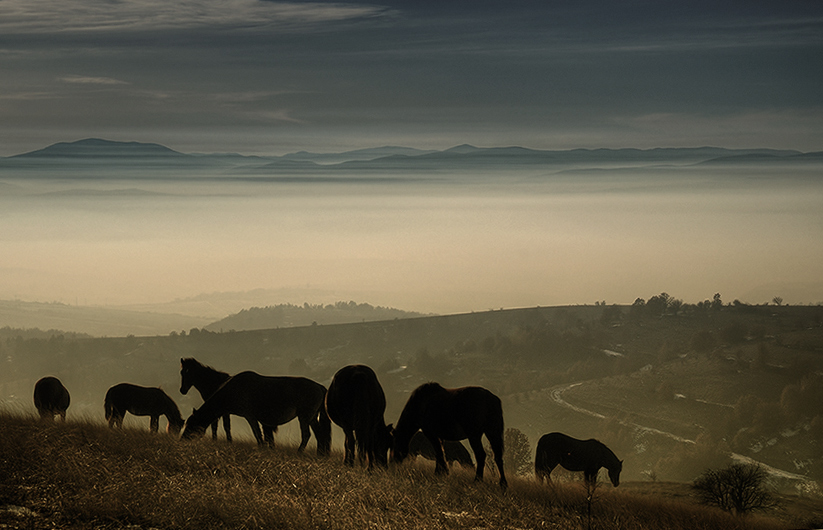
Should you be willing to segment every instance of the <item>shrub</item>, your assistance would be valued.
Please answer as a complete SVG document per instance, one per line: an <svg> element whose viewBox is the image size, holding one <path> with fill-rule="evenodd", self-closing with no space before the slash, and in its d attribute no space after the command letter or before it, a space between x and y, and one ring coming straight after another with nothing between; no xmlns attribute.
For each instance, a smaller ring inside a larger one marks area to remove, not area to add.
<svg viewBox="0 0 823 530"><path fill-rule="evenodd" d="M693 487L704 504L716 506L724 510L740 515L755 510L764 510L775 506L776 502L771 492L766 489L765 484L767 473L758 465L737 463L719 470L707 470L693 482Z"/></svg>

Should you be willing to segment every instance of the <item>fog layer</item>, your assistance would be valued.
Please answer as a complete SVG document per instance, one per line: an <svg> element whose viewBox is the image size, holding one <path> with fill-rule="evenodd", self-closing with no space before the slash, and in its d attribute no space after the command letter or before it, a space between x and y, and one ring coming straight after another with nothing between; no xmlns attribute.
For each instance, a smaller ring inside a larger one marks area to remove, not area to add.
<svg viewBox="0 0 823 530"><path fill-rule="evenodd" d="M780 295L788 304L822 302L823 185L819 167L755 167L610 170L548 174L539 172L442 173L371 175L366 179L181 180L133 179L0 179L0 298L114 305L163 302L207 292L289 288L296 298L271 303L330 302L349 299L417 311L446 313L509 307L605 302L626 303L664 291L688 301L701 301L720 291L725 299L759 304ZM325 291L324 300L310 299L319 290Z"/></svg>

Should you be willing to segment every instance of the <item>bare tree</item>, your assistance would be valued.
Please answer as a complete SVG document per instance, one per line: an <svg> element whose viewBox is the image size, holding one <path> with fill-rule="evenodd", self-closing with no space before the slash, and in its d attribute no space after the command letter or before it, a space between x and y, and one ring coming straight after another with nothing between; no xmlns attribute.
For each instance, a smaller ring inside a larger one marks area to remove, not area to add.
<svg viewBox="0 0 823 530"><path fill-rule="evenodd" d="M775 498L765 485L767 474L759 465L738 463L719 470L708 470L695 480L692 486L703 503L719 507L724 510L740 515L756 510L763 510L776 506L777 502Z"/></svg>

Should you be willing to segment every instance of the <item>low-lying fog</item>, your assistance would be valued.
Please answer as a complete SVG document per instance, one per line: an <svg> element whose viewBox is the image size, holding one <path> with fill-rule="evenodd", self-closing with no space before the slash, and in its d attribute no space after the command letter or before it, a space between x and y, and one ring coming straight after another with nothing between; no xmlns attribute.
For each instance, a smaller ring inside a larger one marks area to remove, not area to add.
<svg viewBox="0 0 823 530"><path fill-rule="evenodd" d="M721 292L724 301L766 302L779 295L788 303L823 302L823 180L819 166L790 169L770 166L728 169L679 168L560 173L390 175L385 178L349 179L300 177L262 181L121 179L23 180L0 177L0 299L112 305L163 302L209 292L288 288L305 289L305 297L271 303L329 302L350 300L425 312L450 313L505 307L590 303L627 303L664 292L693 303ZM317 290L333 291L321 300L312 299Z"/></svg>

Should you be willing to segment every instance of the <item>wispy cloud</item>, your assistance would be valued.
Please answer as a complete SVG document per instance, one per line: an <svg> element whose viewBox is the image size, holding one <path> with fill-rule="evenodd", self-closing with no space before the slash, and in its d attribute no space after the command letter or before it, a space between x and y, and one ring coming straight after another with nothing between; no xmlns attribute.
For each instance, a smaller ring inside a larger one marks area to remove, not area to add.
<svg viewBox="0 0 823 530"><path fill-rule="evenodd" d="M194 28L219 28L290 27L375 17L388 12L385 8L368 5L303 2L283 2L252 0L187 0L171 2L163 0L139 0L126 2L99 0L64 0L57 2L50 0L5 0L0 3L0 30L6 34L55 32L60 33L81 32L163 30Z"/></svg>
<svg viewBox="0 0 823 530"><path fill-rule="evenodd" d="M70 75L68 76L60 77L59 80L67 83L93 85L128 85L128 82L108 77L95 77L75 75Z"/></svg>

